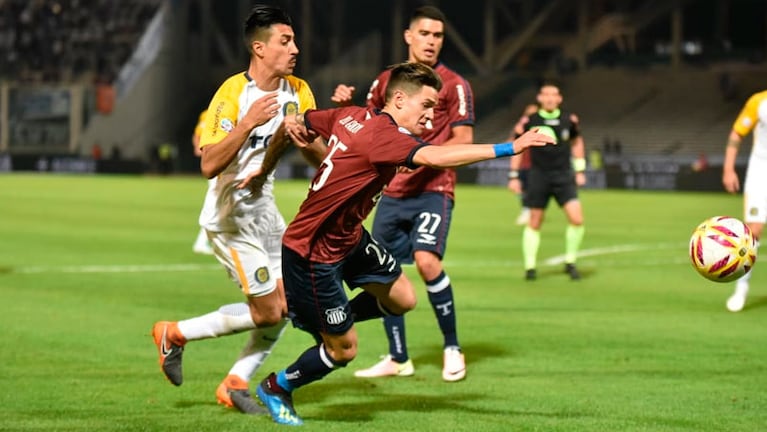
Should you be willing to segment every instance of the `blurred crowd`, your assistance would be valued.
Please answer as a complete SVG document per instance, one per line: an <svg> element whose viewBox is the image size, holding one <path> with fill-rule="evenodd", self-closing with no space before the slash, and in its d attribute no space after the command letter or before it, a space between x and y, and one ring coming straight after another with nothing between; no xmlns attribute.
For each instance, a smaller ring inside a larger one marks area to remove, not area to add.
<svg viewBox="0 0 767 432"><path fill-rule="evenodd" d="M162 0L0 0L0 78L25 82L70 82L82 80L110 82L115 78L121 65L127 61L147 24L158 8Z"/></svg>

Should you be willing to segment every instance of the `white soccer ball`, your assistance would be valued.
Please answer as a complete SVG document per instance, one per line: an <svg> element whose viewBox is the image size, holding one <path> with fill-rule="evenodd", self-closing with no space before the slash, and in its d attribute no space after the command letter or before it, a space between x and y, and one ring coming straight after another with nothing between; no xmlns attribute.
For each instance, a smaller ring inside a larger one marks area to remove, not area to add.
<svg viewBox="0 0 767 432"><path fill-rule="evenodd" d="M695 228L691 238L689 252L693 266L699 274L712 281L719 282L728 282L738 279L750 271L754 264L757 256L755 240L750 229L743 222L736 218L727 216L717 216L705 220Z"/></svg>

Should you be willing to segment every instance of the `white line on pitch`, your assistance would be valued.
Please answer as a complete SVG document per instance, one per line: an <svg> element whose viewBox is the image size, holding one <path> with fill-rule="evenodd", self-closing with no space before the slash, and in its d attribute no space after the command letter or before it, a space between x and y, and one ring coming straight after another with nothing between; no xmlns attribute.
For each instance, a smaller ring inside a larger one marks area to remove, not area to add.
<svg viewBox="0 0 767 432"><path fill-rule="evenodd" d="M95 265L73 266L40 266L15 268L11 270L14 273L34 274L45 273L131 273L154 272L180 272L197 271L218 270L222 268L219 264L159 264L155 265Z"/></svg>
<svg viewBox="0 0 767 432"><path fill-rule="evenodd" d="M578 258L606 255L617 253L621 253L634 252L648 250L664 250L675 249L686 250L684 244L678 243L660 243L658 244L635 244L617 245L599 248L585 249L578 252ZM564 254L545 259L544 264L549 265L556 265L563 264L565 259Z"/></svg>
<svg viewBox="0 0 767 432"><path fill-rule="evenodd" d="M58 273L140 273L163 272L183 272L220 270L221 266L217 264L155 264L153 265L94 265L72 266L40 266L20 267L8 269L5 272L27 274ZM684 249L684 245L677 243L660 243L658 244L630 244L588 249L584 249L578 253L578 257L582 258L650 250ZM509 260L502 261L494 260L479 259L470 261L466 260L454 261L446 260L445 265L460 267L466 266L477 267L510 267L522 265L521 261ZM632 262L636 265L648 265L660 263L675 264L689 261L685 258L656 260L650 257L644 260L640 259ZM543 265L548 266L558 265L564 263L564 254L543 260Z"/></svg>

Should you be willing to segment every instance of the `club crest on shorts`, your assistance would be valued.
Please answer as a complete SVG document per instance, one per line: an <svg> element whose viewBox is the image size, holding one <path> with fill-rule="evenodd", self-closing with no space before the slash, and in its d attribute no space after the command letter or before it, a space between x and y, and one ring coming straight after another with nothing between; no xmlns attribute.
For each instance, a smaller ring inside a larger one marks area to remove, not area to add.
<svg viewBox="0 0 767 432"><path fill-rule="evenodd" d="M345 321L347 317L346 313L343 306L341 306L331 309L325 310L326 318L327 323L333 325L337 325Z"/></svg>
<svg viewBox="0 0 767 432"><path fill-rule="evenodd" d="M270 276L269 275L269 271L267 267L259 267L255 272L255 278L258 283L264 283L268 281Z"/></svg>
<svg viewBox="0 0 767 432"><path fill-rule="evenodd" d="M298 105L297 103L293 101L289 101L283 105L283 115L286 116L290 115L294 115L298 113Z"/></svg>
<svg viewBox="0 0 767 432"><path fill-rule="evenodd" d="M759 212L759 209L756 207L751 207L748 212L750 216L758 216Z"/></svg>

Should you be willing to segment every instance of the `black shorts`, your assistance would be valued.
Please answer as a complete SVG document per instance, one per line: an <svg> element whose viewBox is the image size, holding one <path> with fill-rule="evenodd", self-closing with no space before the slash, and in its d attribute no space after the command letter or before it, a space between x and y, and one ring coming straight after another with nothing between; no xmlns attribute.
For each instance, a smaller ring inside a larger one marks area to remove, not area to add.
<svg viewBox="0 0 767 432"><path fill-rule="evenodd" d="M392 283L399 277L401 270L400 264L381 245L377 244L367 232L363 230L363 237L353 251L340 262L330 264L313 262L304 258L292 250L283 246L282 252L283 278L289 314L294 326L316 336L321 332L331 334L343 334L352 327L353 321L349 301L344 288L344 281L351 290L369 283L378 283L383 284Z"/></svg>
<svg viewBox="0 0 767 432"><path fill-rule="evenodd" d="M574 177L574 173L570 170L558 171L545 171L533 168L528 173L527 189L524 194L523 201L524 206L530 208L537 208L546 209L550 198L553 196L560 207L566 203L577 198L577 188Z"/></svg>
<svg viewBox="0 0 767 432"><path fill-rule="evenodd" d="M413 254L417 249L431 252L443 259L445 252L447 239L454 203L452 199L445 194L433 192L427 192L415 197L403 198L395 198L383 196L377 205L372 231L374 237L402 263L412 264L413 260Z"/></svg>

